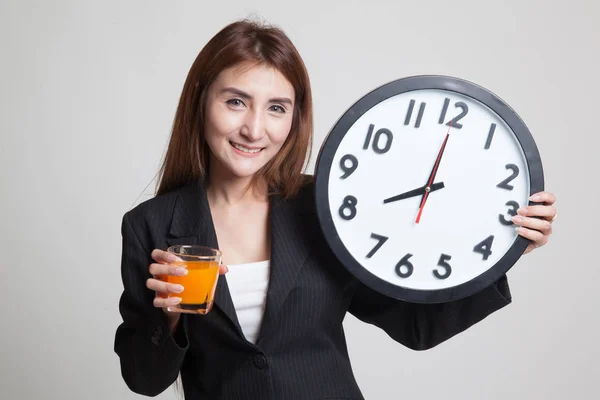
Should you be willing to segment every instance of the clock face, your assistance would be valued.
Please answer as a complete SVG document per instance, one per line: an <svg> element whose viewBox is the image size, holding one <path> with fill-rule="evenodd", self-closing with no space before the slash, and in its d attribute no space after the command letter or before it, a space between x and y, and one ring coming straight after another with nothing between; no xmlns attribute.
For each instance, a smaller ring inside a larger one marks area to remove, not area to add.
<svg viewBox="0 0 600 400"><path fill-rule="evenodd" d="M527 128L511 109L486 90L467 82L446 77L416 77L397 81L372 92L352 107L333 129L322 149L317 166L317 207L320 220L329 244L346 267L369 286L392 297L419 302L441 302L467 296L491 284L509 269L526 248L527 241L518 235L511 220L518 208L530 204L528 196L540 190L543 181L538 153Z"/></svg>

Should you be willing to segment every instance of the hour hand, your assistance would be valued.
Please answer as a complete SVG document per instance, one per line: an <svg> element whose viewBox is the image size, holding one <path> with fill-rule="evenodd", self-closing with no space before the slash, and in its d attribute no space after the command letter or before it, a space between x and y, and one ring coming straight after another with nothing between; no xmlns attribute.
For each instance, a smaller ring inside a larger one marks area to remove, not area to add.
<svg viewBox="0 0 600 400"><path fill-rule="evenodd" d="M431 192L444 188L444 182L438 182L440 183L435 183L431 185L427 191L427 185L404 193L388 198L383 201L384 204L400 200L418 196L423 195L428 191Z"/></svg>

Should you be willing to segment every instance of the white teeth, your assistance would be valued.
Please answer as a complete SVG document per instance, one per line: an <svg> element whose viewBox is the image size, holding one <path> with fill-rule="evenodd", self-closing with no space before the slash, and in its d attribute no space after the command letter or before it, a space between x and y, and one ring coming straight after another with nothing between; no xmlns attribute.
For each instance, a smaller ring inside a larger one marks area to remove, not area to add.
<svg viewBox="0 0 600 400"><path fill-rule="evenodd" d="M250 154L257 153L262 150L260 149L249 149L242 146L236 143L232 142L229 142L233 145L232 146L241 151L247 153L252 153Z"/></svg>

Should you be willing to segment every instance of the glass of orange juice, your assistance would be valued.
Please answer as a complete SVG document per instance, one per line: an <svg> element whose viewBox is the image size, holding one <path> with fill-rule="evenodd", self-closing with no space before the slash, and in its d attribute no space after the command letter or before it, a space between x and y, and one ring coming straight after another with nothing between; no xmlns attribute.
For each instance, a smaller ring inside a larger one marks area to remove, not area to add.
<svg viewBox="0 0 600 400"><path fill-rule="evenodd" d="M169 294L169 297L180 297L182 300L180 304L168 308L168 311L195 314L207 314L212 308L214 301L214 296L219 274L219 267L221 262L222 252L216 249L211 248L198 245L176 245L168 248L167 251L177 256L181 260L170 264L180 266L188 269L188 274L184 276L166 276L168 283L181 284L184 288L183 292L179 293Z"/></svg>

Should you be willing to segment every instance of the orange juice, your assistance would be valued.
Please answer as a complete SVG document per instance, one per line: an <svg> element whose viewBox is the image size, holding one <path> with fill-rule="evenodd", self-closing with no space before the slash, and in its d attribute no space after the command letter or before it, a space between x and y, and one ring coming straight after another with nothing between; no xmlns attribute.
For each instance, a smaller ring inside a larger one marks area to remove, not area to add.
<svg viewBox="0 0 600 400"><path fill-rule="evenodd" d="M184 276L167 276L167 282L174 284L179 284L184 287L184 291L180 293L174 293L170 296L182 298L180 305L182 309L199 309L203 308L207 311L211 308L219 272L219 263L213 260L209 261L205 260L199 261L179 261L171 264L183 267L188 270L188 274Z"/></svg>

